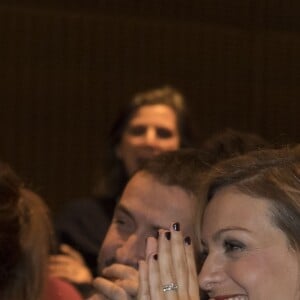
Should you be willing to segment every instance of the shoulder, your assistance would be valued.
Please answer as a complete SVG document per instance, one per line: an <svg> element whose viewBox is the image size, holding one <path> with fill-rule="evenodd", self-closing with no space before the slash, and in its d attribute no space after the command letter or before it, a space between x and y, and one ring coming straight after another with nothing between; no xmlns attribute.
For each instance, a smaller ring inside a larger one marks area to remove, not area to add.
<svg viewBox="0 0 300 300"><path fill-rule="evenodd" d="M76 300L83 300L83 299L77 290L69 283L61 279L52 277L49 277L46 283L44 295L43 300L71 300L69 299Z"/></svg>

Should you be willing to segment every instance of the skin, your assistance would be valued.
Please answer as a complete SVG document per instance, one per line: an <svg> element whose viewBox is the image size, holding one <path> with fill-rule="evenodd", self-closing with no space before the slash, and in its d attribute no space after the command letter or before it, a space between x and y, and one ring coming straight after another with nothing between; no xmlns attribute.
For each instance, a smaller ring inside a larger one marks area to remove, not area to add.
<svg viewBox="0 0 300 300"><path fill-rule="evenodd" d="M202 236L203 251L207 255L199 277L200 287L209 294L210 299L222 300L239 295L241 300L263 300L267 299L278 300L286 299L295 300L300 300L299 283L299 252L291 248L285 234L271 221L271 204L267 199L251 197L240 192L234 187L230 186L219 190L212 199L206 208L203 221Z"/></svg>
<svg viewBox="0 0 300 300"><path fill-rule="evenodd" d="M125 130L120 143L116 150L117 157L123 161L128 174L131 175L140 168L143 163L154 156L166 151L178 150L180 143L180 139L177 124L177 120L176 115L173 109L166 105L156 104L158 105L151 105L141 106L133 116ZM62 254L51 256L50 261L49 270L51 275L65 279L78 284L91 283L93 278L91 272L87 267L81 254L71 247L67 245L63 245L60 249Z"/></svg>
<svg viewBox="0 0 300 300"><path fill-rule="evenodd" d="M155 180L152 176L142 171L134 175L128 184L115 211L113 220L102 246L99 256L99 273L102 275L93 282L99 294L90 299L125 299L131 299L137 296L138 284L138 265L139 261L145 259L146 237L156 237L159 228L168 229L171 222L179 221L181 225L181 232L193 237L193 226L192 221L196 205L196 201L189 196L184 190L176 186L172 186L164 185Z"/></svg>
<svg viewBox="0 0 300 300"><path fill-rule="evenodd" d="M127 171L130 176L143 165L142 164L150 158L163 152L177 150L180 145L180 139L177 124L176 114L172 108L166 105L157 104L155 105L145 105L138 109L129 122L129 123L116 150L117 157L124 162Z"/></svg>
<svg viewBox="0 0 300 300"><path fill-rule="evenodd" d="M60 255L54 255L50 256L49 263L49 271L52 277L57 277L62 278L68 280L72 279L72 282L77 283L91 283L93 279L92 275L90 271L86 266L83 258L80 253L68 245L64 244L60 245Z"/></svg>
<svg viewBox="0 0 300 300"><path fill-rule="evenodd" d="M261 198L256 198L243 194L233 186L220 189L211 200L205 210L202 231L202 251L206 258L198 278L200 288L208 294L210 300L264 300L268 299L277 300L287 299L292 300L300 300L300 295L299 278L300 280L299 252L291 247L285 233L278 228L271 219L271 204L269 200ZM160 300L164 299L173 300L200 299L198 294L191 287L190 282L194 283L193 275L195 271L191 267L192 254L187 251L191 248L185 245L172 231L171 242L160 238L158 242L152 241L147 254L147 261L140 262L140 285L138 300ZM179 285L177 291L161 293L161 285L165 282L175 282ZM154 259L153 254L158 250L158 261ZM168 263L170 265L162 267L160 260ZM179 276L181 271L184 276ZM172 280L176 274L176 280Z"/></svg>
<svg viewBox="0 0 300 300"><path fill-rule="evenodd" d="M166 239L165 234L166 230L160 230L159 238L157 240L150 237L147 242L146 257L146 261L140 261L139 269L140 281L139 290L137 299L140 300L164 300L162 299L171 300L199 300L199 288L197 280L197 275L194 254L194 248L189 239L183 235L181 231L175 231L172 225L170 228L171 236L170 240ZM165 292L161 291L163 286L172 282L177 284L179 289ZM153 255L158 252L158 257Z"/></svg>

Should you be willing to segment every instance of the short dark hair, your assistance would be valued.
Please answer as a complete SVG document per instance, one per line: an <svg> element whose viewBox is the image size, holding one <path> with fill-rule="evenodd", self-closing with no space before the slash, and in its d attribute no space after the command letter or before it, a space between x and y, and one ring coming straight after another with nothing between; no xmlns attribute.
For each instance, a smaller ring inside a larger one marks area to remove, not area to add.
<svg viewBox="0 0 300 300"><path fill-rule="evenodd" d="M206 140L199 149L181 149L176 151L163 153L149 161L142 169L143 170L151 174L159 181L168 185L176 185L195 194L199 193L201 186L200 179L199 178L203 176L203 173L209 171L213 165L221 161L255 150L263 148L270 147L270 144L258 135L254 134L246 133L231 129L227 129L219 134L214 135Z"/></svg>
<svg viewBox="0 0 300 300"><path fill-rule="evenodd" d="M210 168L210 164L207 163L207 154L199 150L193 149L183 149L175 151L162 153L146 163L144 167L139 171L145 172L153 176L157 180L163 184L168 185L174 185L179 187L183 189L187 192L192 194L197 195L200 187L199 180L201 174L206 171Z"/></svg>

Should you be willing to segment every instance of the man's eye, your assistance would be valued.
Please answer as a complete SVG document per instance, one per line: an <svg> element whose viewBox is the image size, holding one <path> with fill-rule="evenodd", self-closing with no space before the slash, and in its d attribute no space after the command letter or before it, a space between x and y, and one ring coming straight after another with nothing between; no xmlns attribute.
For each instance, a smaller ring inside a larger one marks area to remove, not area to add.
<svg viewBox="0 0 300 300"><path fill-rule="evenodd" d="M122 224L125 224L125 221L121 219L117 219L116 222L116 223L124 225Z"/></svg>
<svg viewBox="0 0 300 300"><path fill-rule="evenodd" d="M238 241L231 241L225 240L224 242L224 246L225 252L229 253L231 252L235 252L244 250L245 246L244 244Z"/></svg>
<svg viewBox="0 0 300 300"><path fill-rule="evenodd" d="M206 259L208 255L208 250L205 249L205 250L200 251L199 255L198 256L200 263L201 267L202 266Z"/></svg>
<svg viewBox="0 0 300 300"><path fill-rule="evenodd" d="M120 218L114 218L114 223L121 225L125 225L125 220L124 220Z"/></svg>
<svg viewBox="0 0 300 300"><path fill-rule="evenodd" d="M163 138L165 139L169 138L173 136L173 132L171 130L164 128L157 128L156 133L157 131L157 135L159 138Z"/></svg>
<svg viewBox="0 0 300 300"><path fill-rule="evenodd" d="M128 128L128 133L131 135L136 136L140 136L144 134L145 134L146 130L146 127L144 126L133 126Z"/></svg>

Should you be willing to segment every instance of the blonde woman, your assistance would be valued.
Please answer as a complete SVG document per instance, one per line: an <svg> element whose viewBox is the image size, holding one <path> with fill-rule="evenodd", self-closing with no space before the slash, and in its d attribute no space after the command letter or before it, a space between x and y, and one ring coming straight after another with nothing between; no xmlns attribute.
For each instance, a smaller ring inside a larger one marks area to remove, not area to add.
<svg viewBox="0 0 300 300"><path fill-rule="evenodd" d="M300 300L300 153L299 147L292 150L288 149L263 151L256 152L220 163L212 170L207 179L203 197L204 207L199 208L197 220L197 227L202 257L202 261L197 264L200 270L197 280L190 240L184 237L177 231L171 228L171 236L170 240L159 237L158 241L152 241L152 246L148 248L147 261L140 262L140 283L139 300L150 299L187 300L200 298L199 293L195 288L197 284L204 294L200 299L221 300L263 300L267 299L278 300Z"/></svg>

